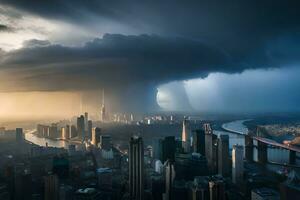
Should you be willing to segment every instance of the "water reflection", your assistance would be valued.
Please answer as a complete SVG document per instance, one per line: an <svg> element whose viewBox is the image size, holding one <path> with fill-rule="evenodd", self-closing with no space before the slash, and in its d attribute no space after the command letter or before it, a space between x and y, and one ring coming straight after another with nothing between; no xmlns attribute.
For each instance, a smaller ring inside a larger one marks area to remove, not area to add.
<svg viewBox="0 0 300 200"><path fill-rule="evenodd" d="M62 148L67 148L69 143L67 141L57 140L53 140L45 138L39 137L31 133L27 133L26 132L25 137L26 140L31 142L37 145L42 146L46 146L46 143L48 143L48 146L55 147L60 147L58 148L64 147Z"/></svg>

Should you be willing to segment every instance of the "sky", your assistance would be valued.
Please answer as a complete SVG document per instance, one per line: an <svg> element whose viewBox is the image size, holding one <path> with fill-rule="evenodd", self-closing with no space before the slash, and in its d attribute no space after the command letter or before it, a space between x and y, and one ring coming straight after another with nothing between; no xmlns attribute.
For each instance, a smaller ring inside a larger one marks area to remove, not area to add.
<svg viewBox="0 0 300 200"><path fill-rule="evenodd" d="M43 100L44 105L49 108L48 115L59 113L59 104L50 99L61 99L61 94L67 94L63 104L73 105L70 97L79 97L78 104L89 104L96 113L101 103L101 92L103 88L111 111L146 112L165 110L172 111L195 111L236 113L253 112L286 112L299 110L300 86L297 76L299 72L300 46L300 21L298 9L300 5L297 1L208 1L168 1L158 2L154 1L46 0L42 1L26 0L0 0L0 92L2 97L0 102L5 108L8 101L11 107L0 113L2 115L18 115L20 108L23 114L31 115L40 109L35 102L41 96L49 96L49 100ZM74 107L66 106L66 113L73 113ZM21 100L32 98L30 106Z"/></svg>

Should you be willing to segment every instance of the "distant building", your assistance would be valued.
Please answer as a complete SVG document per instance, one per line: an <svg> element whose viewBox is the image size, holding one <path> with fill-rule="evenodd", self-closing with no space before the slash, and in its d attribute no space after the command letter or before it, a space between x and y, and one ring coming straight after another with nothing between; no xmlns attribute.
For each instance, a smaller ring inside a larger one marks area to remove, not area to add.
<svg viewBox="0 0 300 200"><path fill-rule="evenodd" d="M0 135L5 134L5 132L6 128L4 127L0 127Z"/></svg>
<svg viewBox="0 0 300 200"><path fill-rule="evenodd" d="M225 184L223 180L218 180L218 179L216 180L210 180L209 183L210 199L211 200L225 200Z"/></svg>
<svg viewBox="0 0 300 200"><path fill-rule="evenodd" d="M49 130L50 132L49 128L51 127L44 125L38 124L37 127L37 134L42 137L49 137L50 135L50 133Z"/></svg>
<svg viewBox="0 0 300 200"><path fill-rule="evenodd" d="M45 188L44 195L44 199L47 200L59 200L59 180L57 176L55 175L49 175L44 178L45 185L44 188Z"/></svg>
<svg viewBox="0 0 300 200"><path fill-rule="evenodd" d="M110 150L112 147L112 140L110 135L100 135L100 145L101 149L109 151L107 150Z"/></svg>
<svg viewBox="0 0 300 200"><path fill-rule="evenodd" d="M112 169L108 168L99 168L97 169L98 181L98 185L99 189L106 190L111 190L112 188Z"/></svg>
<svg viewBox="0 0 300 200"><path fill-rule="evenodd" d="M204 124L205 138L205 154L207 161L209 170L211 174L215 174L217 171L217 160L218 162L217 155L217 147L216 143L217 139L217 136L213 134L213 130L211 129L210 124Z"/></svg>
<svg viewBox="0 0 300 200"><path fill-rule="evenodd" d="M60 138L65 139L67 138L65 138L66 136L66 132L65 127L61 127L60 132Z"/></svg>
<svg viewBox="0 0 300 200"><path fill-rule="evenodd" d="M253 140L251 136L249 135L245 135L245 156L246 160L252 162L253 160Z"/></svg>
<svg viewBox="0 0 300 200"><path fill-rule="evenodd" d="M100 121L105 122L107 118L106 117L105 99L105 94L103 89L102 98L102 103L100 117Z"/></svg>
<svg viewBox="0 0 300 200"><path fill-rule="evenodd" d="M87 133L86 137L89 139L92 139L92 120L88 120L87 125Z"/></svg>
<svg viewBox="0 0 300 200"><path fill-rule="evenodd" d="M176 148L175 137L173 136L167 136L169 137L165 137L162 141L162 146L161 144L162 150L161 149L162 157L162 162L164 162L168 160L168 159L172 161L175 161L175 154Z"/></svg>
<svg viewBox="0 0 300 200"><path fill-rule="evenodd" d="M195 176L200 176L207 175L208 171L207 162L205 157L198 153L189 154L185 153L176 153L175 160L176 179L177 177L180 181L180 179L189 180L193 180Z"/></svg>
<svg viewBox="0 0 300 200"><path fill-rule="evenodd" d="M81 140L85 140L85 126L84 117L82 114L81 116L77 118L77 132L78 136Z"/></svg>
<svg viewBox="0 0 300 200"><path fill-rule="evenodd" d="M209 186L208 188L209 182L209 177L205 176L197 176L193 179L195 180L189 185L189 199L192 200L208 200L209 198Z"/></svg>
<svg viewBox="0 0 300 200"><path fill-rule="evenodd" d="M239 145L233 145L232 154L232 179L233 183L238 184L242 182L243 180L244 167L243 158L244 153L243 152L243 146Z"/></svg>
<svg viewBox="0 0 300 200"><path fill-rule="evenodd" d="M230 175L230 171L229 154L229 136L227 135L220 135L220 136L218 139L218 174L223 175L221 176L225 177Z"/></svg>
<svg viewBox="0 0 300 200"><path fill-rule="evenodd" d="M188 153L189 151L190 153L191 143L191 133L190 122L186 119L183 120L182 137L181 136L182 140L182 146L184 150L184 152Z"/></svg>
<svg viewBox="0 0 300 200"><path fill-rule="evenodd" d="M291 171L288 175L288 176L287 180L283 183L280 184L280 199L282 200L299 199L300 199L300 178L295 171Z"/></svg>
<svg viewBox="0 0 300 200"><path fill-rule="evenodd" d="M175 180L173 185L172 188L172 192L171 196L172 198L170 199L175 200L180 200L187 199L188 197L188 186L186 181L182 180Z"/></svg>
<svg viewBox="0 0 300 200"><path fill-rule="evenodd" d="M101 128L97 127L93 129L92 134L92 143L94 146L98 146L98 145L100 142L101 132Z"/></svg>
<svg viewBox="0 0 300 200"><path fill-rule="evenodd" d="M59 178L60 179L64 179L68 178L69 174L69 162L68 157L56 156L53 159L53 165L52 163L53 168L52 169L53 173L57 175Z"/></svg>
<svg viewBox="0 0 300 200"><path fill-rule="evenodd" d="M16 128L16 142L18 143L22 143L24 140L23 129L21 128Z"/></svg>
<svg viewBox="0 0 300 200"><path fill-rule="evenodd" d="M71 154L71 156L75 154L76 152L76 146L73 144L69 144L68 147L68 152L70 156Z"/></svg>
<svg viewBox="0 0 300 200"><path fill-rule="evenodd" d="M101 149L101 154L102 158L108 160L112 160L114 158L114 154L112 148L108 150L104 149Z"/></svg>
<svg viewBox="0 0 300 200"><path fill-rule="evenodd" d="M32 177L28 169L24 168L25 167L23 163L22 163L15 165L14 176L14 199L19 200L17 199L27 200L31 200L32 198Z"/></svg>
<svg viewBox="0 0 300 200"><path fill-rule="evenodd" d="M69 139L71 136L71 132L70 125L66 125L65 130L65 139Z"/></svg>
<svg viewBox="0 0 300 200"><path fill-rule="evenodd" d="M85 129L84 129L87 133L88 129L88 121L89 121L88 117L88 113L86 111L84 114L84 125Z"/></svg>
<svg viewBox="0 0 300 200"><path fill-rule="evenodd" d="M73 198L73 188L69 185L61 184L59 188L59 200L69 200Z"/></svg>
<svg viewBox="0 0 300 200"><path fill-rule="evenodd" d="M205 134L204 130L200 129L193 131L193 142L192 146L194 154L195 153L199 153L204 156L205 156Z"/></svg>
<svg viewBox="0 0 300 200"><path fill-rule="evenodd" d="M133 114L130 114L130 122L133 122L134 121L134 117Z"/></svg>
<svg viewBox="0 0 300 200"><path fill-rule="evenodd" d="M155 171L156 172L159 174L161 174L163 170L162 167L163 169L163 165L161 161L160 160L156 160L155 163L155 167L154 165Z"/></svg>
<svg viewBox="0 0 300 200"><path fill-rule="evenodd" d="M165 189L164 200L170 200L172 199L171 195L172 197L172 187L174 183L175 177L175 167L173 163L173 162L168 160L164 165L165 165L165 173L166 183L165 187L166 187Z"/></svg>
<svg viewBox="0 0 300 200"><path fill-rule="evenodd" d="M138 137L132 137L130 141L129 148L129 186L130 196L132 199L139 200L143 200L144 186L144 149L143 142L142 138Z"/></svg>
<svg viewBox="0 0 300 200"><path fill-rule="evenodd" d="M74 125L72 125L71 128L70 134L70 138L76 137L78 135L76 126Z"/></svg>
<svg viewBox="0 0 300 200"><path fill-rule="evenodd" d="M57 124L53 123L49 128L49 137L52 138L58 138L59 137Z"/></svg>
<svg viewBox="0 0 300 200"><path fill-rule="evenodd" d="M162 160L162 141L164 141L160 138L155 138L153 139L152 140L153 154L153 158L158 160Z"/></svg>
<svg viewBox="0 0 300 200"><path fill-rule="evenodd" d="M268 188L259 188L257 189L253 189L251 192L251 200L280 200L280 196L278 192L272 189Z"/></svg>

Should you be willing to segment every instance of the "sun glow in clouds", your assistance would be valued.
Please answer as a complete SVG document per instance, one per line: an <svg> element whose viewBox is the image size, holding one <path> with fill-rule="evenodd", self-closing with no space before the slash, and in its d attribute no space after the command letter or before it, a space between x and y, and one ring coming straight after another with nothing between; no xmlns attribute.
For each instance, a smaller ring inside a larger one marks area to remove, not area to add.
<svg viewBox="0 0 300 200"><path fill-rule="evenodd" d="M0 6L0 24L4 25L4 26L8 27L8 30L4 30L0 32L0 47L6 51L20 48L23 46L23 42L27 40L34 39L44 40L47 39L47 35L52 32L56 31L60 28L54 22L30 15L10 7L4 6Z"/></svg>
<svg viewBox="0 0 300 200"><path fill-rule="evenodd" d="M46 19L36 16L30 14L16 9L11 7L5 6L0 5L0 25L7 27L7 30L0 30L0 49L7 51L18 49L23 47L25 41L34 39L39 40L48 40L52 43L58 43L71 46L77 45L81 45L85 42L100 34L86 29L81 28L76 25L68 23L61 21Z"/></svg>
<svg viewBox="0 0 300 200"><path fill-rule="evenodd" d="M0 118L5 119L19 119L23 118L28 119L38 118L57 117L70 117L79 112L79 106L81 102L80 96L78 93L66 92L18 92L14 93L0 93Z"/></svg>

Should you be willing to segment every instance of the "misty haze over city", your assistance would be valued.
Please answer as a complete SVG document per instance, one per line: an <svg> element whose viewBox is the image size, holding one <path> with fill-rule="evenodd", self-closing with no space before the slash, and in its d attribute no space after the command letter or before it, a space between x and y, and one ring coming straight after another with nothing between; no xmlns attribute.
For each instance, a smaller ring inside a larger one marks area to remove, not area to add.
<svg viewBox="0 0 300 200"><path fill-rule="evenodd" d="M300 3L296 1L267 0L255 1L210 1L198 0L184 1L178 0L154 1L56 0L0 0L0 200L79 200L84 199L105 200L213 200L300 199L300 13Z"/></svg>

